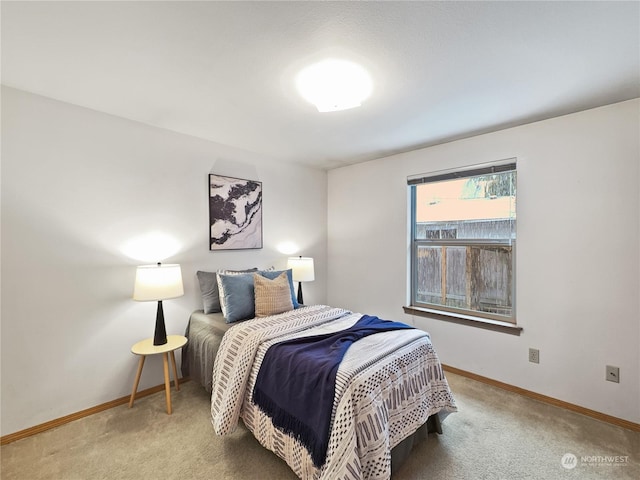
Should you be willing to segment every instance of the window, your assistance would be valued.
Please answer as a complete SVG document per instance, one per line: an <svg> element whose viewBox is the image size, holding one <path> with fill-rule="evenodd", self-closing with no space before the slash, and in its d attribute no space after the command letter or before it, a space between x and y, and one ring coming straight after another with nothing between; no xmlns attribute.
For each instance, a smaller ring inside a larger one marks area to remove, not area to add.
<svg viewBox="0 0 640 480"><path fill-rule="evenodd" d="M411 197L411 306L448 315L494 320L515 324L515 266L516 220L516 159L476 166L463 170L440 172L408 178Z"/></svg>

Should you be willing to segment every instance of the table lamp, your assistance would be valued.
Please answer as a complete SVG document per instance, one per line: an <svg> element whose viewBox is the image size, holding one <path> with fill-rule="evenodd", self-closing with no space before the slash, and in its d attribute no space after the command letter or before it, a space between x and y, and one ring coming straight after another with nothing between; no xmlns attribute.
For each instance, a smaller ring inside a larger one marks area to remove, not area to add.
<svg viewBox="0 0 640 480"><path fill-rule="evenodd" d="M303 304L302 283L303 282L313 281L315 279L314 272L314 263L313 258L300 256L298 257L292 257L288 258L287 268L292 270L292 280L298 282L297 300L299 304Z"/></svg>
<svg viewBox="0 0 640 480"><path fill-rule="evenodd" d="M158 301L154 338L153 345L163 345L167 343L166 331L163 312L162 301L169 299L176 298L184 294L180 265L176 264L165 264L157 263L157 265L145 265L137 267L133 298L135 301Z"/></svg>

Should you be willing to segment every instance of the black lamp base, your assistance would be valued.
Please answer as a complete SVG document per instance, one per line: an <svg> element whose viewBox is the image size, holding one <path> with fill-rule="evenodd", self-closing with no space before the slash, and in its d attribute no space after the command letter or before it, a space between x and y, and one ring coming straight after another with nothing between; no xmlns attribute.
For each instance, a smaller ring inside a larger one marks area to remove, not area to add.
<svg viewBox="0 0 640 480"><path fill-rule="evenodd" d="M302 281L298 283L297 300L298 304L302 305L303 303L302 285Z"/></svg>
<svg viewBox="0 0 640 480"><path fill-rule="evenodd" d="M158 301L158 305L157 312L155 328L153 345L163 345L167 343L166 331L163 312L162 301Z"/></svg>

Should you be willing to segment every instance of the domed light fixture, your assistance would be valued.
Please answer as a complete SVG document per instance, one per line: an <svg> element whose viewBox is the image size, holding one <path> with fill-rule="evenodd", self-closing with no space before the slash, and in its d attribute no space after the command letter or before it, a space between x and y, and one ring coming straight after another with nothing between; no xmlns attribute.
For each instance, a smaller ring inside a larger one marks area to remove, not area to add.
<svg viewBox="0 0 640 480"><path fill-rule="evenodd" d="M373 89L373 82L367 71L358 64L346 60L334 59L327 59L306 67L296 76L296 86L303 98L316 106L319 112L329 112L350 109L360 106L363 101L369 97Z"/></svg>

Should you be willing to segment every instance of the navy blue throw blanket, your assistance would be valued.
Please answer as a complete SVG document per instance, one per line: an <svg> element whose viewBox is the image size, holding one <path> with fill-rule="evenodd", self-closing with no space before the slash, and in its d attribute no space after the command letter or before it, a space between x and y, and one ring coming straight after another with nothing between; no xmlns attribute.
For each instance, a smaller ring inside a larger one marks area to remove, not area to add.
<svg viewBox="0 0 640 480"><path fill-rule="evenodd" d="M263 412L271 418L274 425L286 433L298 439L308 450L316 467L320 468L325 462L328 447L331 417L335 392L335 383L339 364L352 343L366 336L385 331L414 328L402 323L382 320L377 317L365 315L351 327L341 331L284 341L273 345L267 350L259 371L253 393L253 401Z"/></svg>

